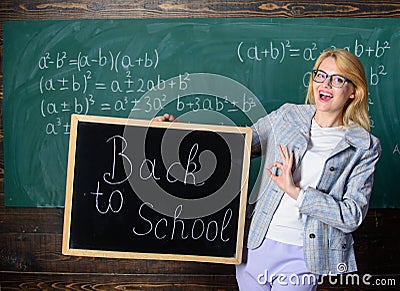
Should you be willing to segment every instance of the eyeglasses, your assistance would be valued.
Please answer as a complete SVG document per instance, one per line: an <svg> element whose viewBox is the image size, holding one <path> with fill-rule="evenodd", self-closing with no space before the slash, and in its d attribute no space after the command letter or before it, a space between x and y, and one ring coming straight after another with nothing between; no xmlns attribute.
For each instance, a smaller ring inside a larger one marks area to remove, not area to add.
<svg viewBox="0 0 400 291"><path fill-rule="evenodd" d="M329 79L329 85L336 88L342 88L345 84L347 82L351 82L350 80L345 77L341 75L335 74L330 75L325 72L321 70L312 70L312 75L313 81L317 82L318 83L324 83L326 79Z"/></svg>

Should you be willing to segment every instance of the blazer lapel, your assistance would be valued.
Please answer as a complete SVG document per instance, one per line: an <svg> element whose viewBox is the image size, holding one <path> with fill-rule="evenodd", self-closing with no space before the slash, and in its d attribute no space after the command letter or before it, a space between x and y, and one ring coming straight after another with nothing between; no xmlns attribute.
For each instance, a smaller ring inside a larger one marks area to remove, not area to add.
<svg viewBox="0 0 400 291"><path fill-rule="evenodd" d="M315 113L315 106L311 105L301 105L294 107L294 109L287 113L284 119L287 124L286 126L294 129L290 132L291 136L291 141L289 145L290 146L289 151L294 151L294 168L297 168L301 160L307 149L307 146L310 139L310 135L311 121Z"/></svg>

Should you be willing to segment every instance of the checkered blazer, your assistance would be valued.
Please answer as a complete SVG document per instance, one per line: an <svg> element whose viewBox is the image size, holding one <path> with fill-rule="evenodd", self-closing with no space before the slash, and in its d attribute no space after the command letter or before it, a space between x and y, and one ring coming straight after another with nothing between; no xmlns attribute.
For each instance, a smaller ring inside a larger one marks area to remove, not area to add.
<svg viewBox="0 0 400 291"><path fill-rule="evenodd" d="M345 272L352 272L357 270L353 246L353 238L351 233L359 227L366 215L373 184L373 176L376 164L380 156L381 150L380 144L378 139L359 126L346 127L344 139L339 143L330 155L325 163L322 174L316 188L308 187L305 191L304 199L299 208L300 213L307 215L304 228L304 256L306 264L310 272L318 274L335 274ZM277 110L262 118L253 125L253 138L252 145L253 149L261 148L265 154L265 167L276 160L280 160L277 145L288 146L289 152L293 150L295 159L293 169L297 168L306 150L310 135L311 121L315 112L315 105L303 105L285 104ZM284 193L269 178L264 169L250 227L247 247L253 249L262 244L274 213L278 206Z"/></svg>

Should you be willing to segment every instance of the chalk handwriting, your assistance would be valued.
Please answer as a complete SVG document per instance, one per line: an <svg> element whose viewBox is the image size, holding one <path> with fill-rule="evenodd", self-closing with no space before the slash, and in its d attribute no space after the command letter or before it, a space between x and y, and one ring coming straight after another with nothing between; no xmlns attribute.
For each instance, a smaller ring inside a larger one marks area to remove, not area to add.
<svg viewBox="0 0 400 291"><path fill-rule="evenodd" d="M70 114L92 114L96 113L115 114L125 117L133 113L141 114L143 112L150 116L154 116L163 110L172 98L176 104L175 108L178 113L193 112L199 112L205 110L220 112L228 116L237 112L249 113L253 110L257 110L255 101L246 96L188 96L186 92L190 83L190 74L186 72L167 76L161 74L157 70L165 56L161 56L157 48L150 48L141 52L136 52L134 56L123 49L109 49L101 47L86 51L82 50L74 53L62 48L53 51L45 50L40 56L36 63L38 82L38 95L41 101L40 114L46 121L43 130L46 135L55 137L69 134ZM233 48L234 57L243 65L250 63L262 66L266 62L280 65L293 60L298 60L312 65L321 52L326 48L315 41L298 41L290 39L276 40L267 39L256 43L245 41L239 41ZM383 61L388 52L393 47L388 39L376 39L366 42L356 38L343 45L330 44L332 48L343 47L358 56L372 61L366 67L368 84L373 88L389 78L388 70ZM303 86L307 88L309 80L309 71L304 71L303 76ZM172 96L166 91L172 87L182 93ZM157 96L142 96L147 92L158 92ZM53 122L56 117L58 122ZM375 127L373 118L372 122Z"/></svg>
<svg viewBox="0 0 400 291"><path fill-rule="evenodd" d="M173 240L179 239L184 240L189 239L196 240L203 237L208 241L212 242L218 240L223 242L227 242L231 239L225 235L225 231L229 226L233 213L232 209L227 208L221 221L212 220L207 223L206 224L202 218L198 218L194 220L183 220L179 218L183 210L183 205L177 205L171 222L165 218L161 218L156 222L151 220L151 215L145 215L145 207L153 209L153 205L149 202L145 202L139 207L138 214L141 220L137 224L141 226L134 226L132 229L133 234L137 236L145 236L154 234L155 237L160 240L166 239Z"/></svg>

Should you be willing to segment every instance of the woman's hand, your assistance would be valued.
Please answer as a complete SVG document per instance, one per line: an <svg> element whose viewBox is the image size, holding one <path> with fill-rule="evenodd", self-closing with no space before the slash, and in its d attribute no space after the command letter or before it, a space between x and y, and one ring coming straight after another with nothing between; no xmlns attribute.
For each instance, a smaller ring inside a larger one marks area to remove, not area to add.
<svg viewBox="0 0 400 291"><path fill-rule="evenodd" d="M169 122L178 121L176 117L175 116L171 114L165 113L165 114L161 116L157 116L153 118L153 121L157 121L161 122L165 121Z"/></svg>
<svg viewBox="0 0 400 291"><path fill-rule="evenodd" d="M293 161L293 151L289 155L287 146L286 145L283 151L282 148L279 144L278 147L282 162L275 162L270 165L266 170L269 175L274 182L278 185L278 187L294 199L298 199L297 198L300 192L300 188L295 185L293 181L292 171ZM276 168L280 170L280 174L278 175L273 174L271 170L272 168Z"/></svg>

